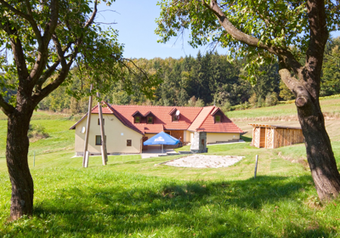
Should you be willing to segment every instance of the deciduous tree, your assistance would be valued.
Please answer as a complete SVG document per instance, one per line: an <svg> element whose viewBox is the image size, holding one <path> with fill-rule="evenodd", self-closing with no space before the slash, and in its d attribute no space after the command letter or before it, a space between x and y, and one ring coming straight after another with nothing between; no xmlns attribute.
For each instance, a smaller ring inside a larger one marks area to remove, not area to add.
<svg viewBox="0 0 340 238"><path fill-rule="evenodd" d="M233 57L246 57L249 61L245 68L253 78L256 69L266 62L278 62L280 78L295 95L299 120L304 134L308 162L317 192L320 199L330 199L337 196L340 191L340 177L336 164L329 137L325 129L324 119L319 102L320 79L325 47L330 31L337 30L340 22L339 1L323 0L290 1L280 0L262 0L258 1L248 0L237 1L233 0L162 0L158 3L162 8L156 33L162 37L161 41L165 42L181 33L186 29L191 29L191 38L190 43L195 46L212 42L217 42L228 49ZM305 59L303 64L299 61L303 55Z"/></svg>
<svg viewBox="0 0 340 238"><path fill-rule="evenodd" d="M79 72L83 72L82 80L88 79L88 84L92 83L98 91L107 91L109 85L112 81L123 78L121 67L126 65L122 57L122 47L117 41L117 32L111 28L104 31L96 22L97 9L98 1L76 0L29 0L21 1L13 0L9 1L0 0L0 69L3 73L0 77L0 88L4 89L0 93L0 108L8 116L8 125L6 151L6 157L10 180L12 185L12 192L10 214L11 219L17 219L24 215L31 215L33 210L34 187L27 160L29 145L27 134L32 115L39 102L62 84L67 84L72 79L68 77L71 67L79 66ZM147 81L141 80L142 90L148 91ZM16 94L10 94L11 90L16 92ZM14 75L17 80L12 80ZM114 1L106 2L109 4Z"/></svg>

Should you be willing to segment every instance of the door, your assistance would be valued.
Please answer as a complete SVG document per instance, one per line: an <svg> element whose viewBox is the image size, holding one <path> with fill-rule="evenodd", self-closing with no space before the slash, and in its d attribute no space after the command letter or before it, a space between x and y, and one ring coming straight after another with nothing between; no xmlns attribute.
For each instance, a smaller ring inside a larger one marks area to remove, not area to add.
<svg viewBox="0 0 340 238"><path fill-rule="evenodd" d="M265 128L260 128L260 148L265 148L266 135L265 134Z"/></svg>

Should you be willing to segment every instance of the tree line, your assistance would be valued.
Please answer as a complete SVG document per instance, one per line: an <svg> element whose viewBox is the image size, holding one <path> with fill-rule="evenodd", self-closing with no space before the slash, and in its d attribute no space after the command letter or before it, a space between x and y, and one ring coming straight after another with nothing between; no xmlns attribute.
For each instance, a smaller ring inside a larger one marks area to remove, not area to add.
<svg viewBox="0 0 340 238"><path fill-rule="evenodd" d="M125 80L116 81L102 97L111 103L125 105L129 104L173 106L197 106L216 105L221 107L224 111L276 105L280 100L290 100L295 97L280 79L277 63L267 64L260 67L259 74L255 76L255 82L251 83L244 77L246 72L242 72L243 59L230 62L226 55L220 55L215 52L208 52L203 55L199 52L196 57L188 56L178 59L169 58L163 59L159 58L149 59L133 59L134 64L141 68L150 75L157 75L160 79L159 86L154 88L154 93L151 98L147 98L139 89L139 84L135 82L141 79L132 72L127 72L124 76L128 78L130 90L126 90ZM74 69L71 74L72 84L65 87L60 87L53 92L39 104L39 109L60 112L65 110L72 113L84 113L87 109L87 98L84 93L77 96L73 93L81 87L88 87L88 85L82 85L82 77ZM340 37L328 41L325 54L320 95L326 96L340 93Z"/></svg>

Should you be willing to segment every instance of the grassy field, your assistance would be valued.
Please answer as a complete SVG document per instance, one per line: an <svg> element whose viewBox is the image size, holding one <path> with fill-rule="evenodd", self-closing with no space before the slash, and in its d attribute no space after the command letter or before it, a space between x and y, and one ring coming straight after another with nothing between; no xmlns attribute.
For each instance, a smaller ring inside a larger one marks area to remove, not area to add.
<svg viewBox="0 0 340 238"><path fill-rule="evenodd" d="M231 111L227 113L228 118L239 119L237 118L247 119L267 117L274 118L284 118L288 116L296 116L297 112L295 104L293 102L288 104L280 104L275 106L262 108L258 109L252 109L235 111ZM320 100L320 104L322 108L323 113L334 115L334 114L339 115L340 113L340 95L337 96L323 99Z"/></svg>
<svg viewBox="0 0 340 238"><path fill-rule="evenodd" d="M246 143L209 146L209 155L235 155L244 156L243 160L228 168L209 169L177 168L159 164L180 156L175 156L141 159L140 155L109 156L109 163L105 167L101 165L101 157L90 157L89 168L82 168L82 158L74 156L74 131L68 129L76 122L66 115L53 115L37 111L32 121L45 127L51 137L31 143L29 155L29 162L35 185L34 214L30 220L26 217L14 222L7 222L9 214L11 190L5 159L6 121L0 119L0 219L0 237L336 237L340 237L339 199L323 204L319 203L305 158L305 148L302 144L274 149L259 149L250 146L251 135L247 133L244 137ZM249 123L258 122L258 115L271 117L271 112L288 110L284 116L288 116L296 112L287 113L295 106L288 104L275 107L270 109L266 108L242 111L245 116L235 116L237 125L244 130L249 130ZM331 138L336 159L340 163L340 143L339 120L327 120L326 125ZM333 98L321 101L330 114L336 112L340 99ZM267 124L280 124L299 125L296 121L271 121ZM259 155L258 176L254 179L255 155Z"/></svg>

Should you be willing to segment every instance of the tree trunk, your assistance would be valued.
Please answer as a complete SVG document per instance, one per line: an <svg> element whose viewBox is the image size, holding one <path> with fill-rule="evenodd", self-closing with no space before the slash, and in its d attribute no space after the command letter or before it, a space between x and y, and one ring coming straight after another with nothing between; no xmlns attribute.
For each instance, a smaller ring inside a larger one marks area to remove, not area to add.
<svg viewBox="0 0 340 238"><path fill-rule="evenodd" d="M305 138L305 142L307 157L312 176L318 195L321 200L329 200L334 198L340 193L340 177L332 149L330 140L325 128L324 118L319 105L319 100L311 98L307 99L299 97L296 100L296 104L298 112L299 121Z"/></svg>
<svg viewBox="0 0 340 238"><path fill-rule="evenodd" d="M11 205L10 212L10 219L15 220L24 215L32 216L33 208L33 194L34 196L33 180L31 176L28 164L28 157L29 141L27 136L31 115L32 117L32 112L19 112L16 110L8 116L8 129L7 134L6 157L10 180L12 185Z"/></svg>

